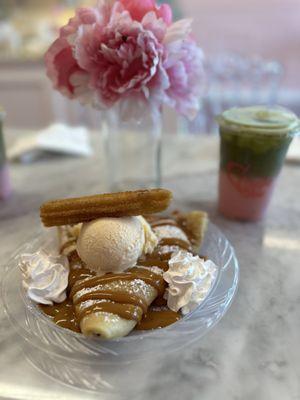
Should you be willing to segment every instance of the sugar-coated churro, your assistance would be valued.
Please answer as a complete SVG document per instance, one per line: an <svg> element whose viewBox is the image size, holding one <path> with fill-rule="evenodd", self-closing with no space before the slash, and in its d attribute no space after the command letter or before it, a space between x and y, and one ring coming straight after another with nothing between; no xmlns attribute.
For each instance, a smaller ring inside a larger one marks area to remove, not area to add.
<svg viewBox="0 0 300 400"><path fill-rule="evenodd" d="M104 217L116 217L144 215L161 212L165 210L169 205L173 196L170 191L163 189L153 189L151 190L141 190L129 192L102 194L91 196L50 201L42 205L40 211L40 216L44 225L48 227L53 226L70 225L93 220Z"/></svg>

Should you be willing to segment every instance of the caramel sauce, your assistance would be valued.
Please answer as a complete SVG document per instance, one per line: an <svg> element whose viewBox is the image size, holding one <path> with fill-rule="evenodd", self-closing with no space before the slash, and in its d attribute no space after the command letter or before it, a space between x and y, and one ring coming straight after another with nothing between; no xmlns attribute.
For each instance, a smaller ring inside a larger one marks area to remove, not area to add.
<svg viewBox="0 0 300 400"><path fill-rule="evenodd" d="M159 256L162 261L166 261L168 262L171 258L173 253L171 252L167 252L169 253L160 254Z"/></svg>
<svg viewBox="0 0 300 400"><path fill-rule="evenodd" d="M143 313L141 307L130 304L124 304L112 302L100 302L85 308L81 311L76 310L77 317L80 321L86 316L92 313L101 312L105 312L115 314L122 318L129 320L139 321L142 319Z"/></svg>
<svg viewBox="0 0 300 400"><path fill-rule="evenodd" d="M95 273L87 268L86 267L79 257L77 251L75 250L68 256L69 262L69 267L70 269L68 281L68 290L70 291L73 286L77 281L88 278L96 275L95 274Z"/></svg>
<svg viewBox="0 0 300 400"><path fill-rule="evenodd" d="M70 294L71 300L77 292L84 289L92 288L99 285L108 284L117 281L133 281L139 279L152 286L157 290L159 294L163 293L165 288L165 284L162 276L156 274L146 270L137 268L136 267L131 269L127 272L116 274L109 273L102 276L96 276L83 280L76 282L72 288Z"/></svg>
<svg viewBox="0 0 300 400"><path fill-rule="evenodd" d="M128 304L133 305L139 307L146 313L148 306L146 302L143 298L133 294L129 294L128 292L124 292L112 290L99 291L100 290L96 292L87 293L72 300L75 306L83 302L90 300L106 300L122 304Z"/></svg>
<svg viewBox="0 0 300 400"><path fill-rule="evenodd" d="M90 269L84 268L75 268L72 266L70 266L69 280L68 287L71 288L73 287L76 282L81 280L95 276L96 275L89 270Z"/></svg>
<svg viewBox="0 0 300 400"><path fill-rule="evenodd" d="M178 226L178 225L175 220L169 219L165 218L167 219L161 219L154 221L151 223L150 224L152 228L168 225L174 226Z"/></svg>
<svg viewBox="0 0 300 400"><path fill-rule="evenodd" d="M142 320L138 323L135 329L138 330L151 330L156 329L163 328L170 325L174 323L180 319L180 315L177 313L170 310L163 310L159 311L149 310Z"/></svg>
<svg viewBox="0 0 300 400"><path fill-rule="evenodd" d="M157 297L152 304L154 306L158 307L162 307L167 306L167 300L165 299L161 296L159 297Z"/></svg>
<svg viewBox="0 0 300 400"><path fill-rule="evenodd" d="M54 323L62 327L76 332L80 332L80 328L75 314L75 309L73 304L71 300L67 298L63 303L51 305L39 305L40 308L44 313L52 318Z"/></svg>
<svg viewBox="0 0 300 400"><path fill-rule="evenodd" d="M159 296L164 294L166 287L166 283L163 278L163 276L147 270L136 267L134 267L128 270L132 275L132 273L136 274L136 279L140 279L144 281L145 283L150 285L156 289Z"/></svg>

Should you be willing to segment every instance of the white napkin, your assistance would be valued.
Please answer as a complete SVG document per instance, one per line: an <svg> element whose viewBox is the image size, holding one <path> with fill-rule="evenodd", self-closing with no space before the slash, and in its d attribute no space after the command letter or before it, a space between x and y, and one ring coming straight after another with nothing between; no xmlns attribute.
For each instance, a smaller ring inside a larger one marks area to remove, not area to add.
<svg viewBox="0 0 300 400"><path fill-rule="evenodd" d="M287 155L286 162L291 163L300 164L300 136L296 136L291 144Z"/></svg>
<svg viewBox="0 0 300 400"><path fill-rule="evenodd" d="M87 129L83 127L71 127L58 123L52 125L47 128L30 135L26 135L25 137L18 139L16 143L8 150L7 155L9 160L19 160L23 162L30 162L42 156L44 152L58 153L78 156L89 157L92 153L92 149L91 147L89 133Z"/></svg>

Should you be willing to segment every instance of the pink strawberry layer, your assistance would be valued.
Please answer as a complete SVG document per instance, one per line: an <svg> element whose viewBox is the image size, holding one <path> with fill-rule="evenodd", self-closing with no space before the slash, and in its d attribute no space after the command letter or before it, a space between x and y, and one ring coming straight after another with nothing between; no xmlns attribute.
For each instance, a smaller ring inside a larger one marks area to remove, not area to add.
<svg viewBox="0 0 300 400"><path fill-rule="evenodd" d="M5 164L1 166L0 167L0 201L1 199L3 200L8 198L11 193L11 187L9 173L8 166L9 165Z"/></svg>
<svg viewBox="0 0 300 400"><path fill-rule="evenodd" d="M276 182L276 177L272 178L255 178L238 175L229 174L221 170L219 176L219 211L225 216L232 219L237 219L247 221L256 221L262 219L264 216L272 195Z"/></svg>

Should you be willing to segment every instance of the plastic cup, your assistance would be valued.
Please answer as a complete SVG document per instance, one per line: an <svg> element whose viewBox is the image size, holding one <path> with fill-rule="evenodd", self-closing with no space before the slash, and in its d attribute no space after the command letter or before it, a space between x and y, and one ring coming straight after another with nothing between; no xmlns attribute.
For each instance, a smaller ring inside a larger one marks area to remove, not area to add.
<svg viewBox="0 0 300 400"><path fill-rule="evenodd" d="M0 108L0 200L4 200L8 198L10 195L12 190L10 181L8 164L7 163L5 151L5 147L3 135L3 121L5 117L5 115L4 111Z"/></svg>
<svg viewBox="0 0 300 400"><path fill-rule="evenodd" d="M252 106L253 107L235 108L229 109L217 118L219 123L221 140L219 182L219 210L226 218L248 221L257 221L263 218L270 202L274 188L288 149L293 138L300 130L299 120L295 114L284 108L280 107Z"/></svg>

